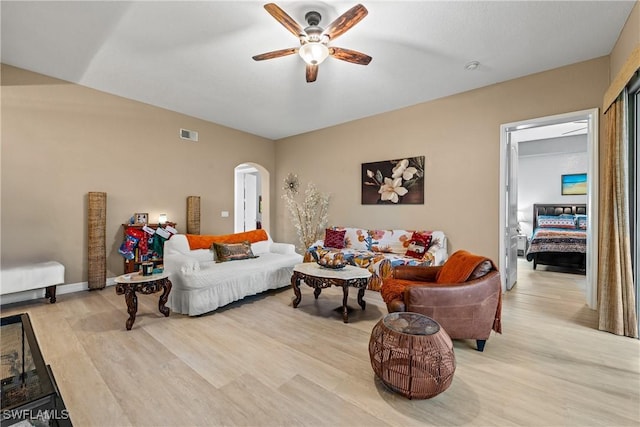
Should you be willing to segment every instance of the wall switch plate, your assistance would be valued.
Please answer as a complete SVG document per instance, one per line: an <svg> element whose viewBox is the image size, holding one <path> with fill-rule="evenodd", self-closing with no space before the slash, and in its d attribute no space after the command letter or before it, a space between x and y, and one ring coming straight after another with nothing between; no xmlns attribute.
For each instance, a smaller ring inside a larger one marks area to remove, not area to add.
<svg viewBox="0 0 640 427"><path fill-rule="evenodd" d="M229 212L227 211L222 211L221 213L221 217L229 217Z"/></svg>

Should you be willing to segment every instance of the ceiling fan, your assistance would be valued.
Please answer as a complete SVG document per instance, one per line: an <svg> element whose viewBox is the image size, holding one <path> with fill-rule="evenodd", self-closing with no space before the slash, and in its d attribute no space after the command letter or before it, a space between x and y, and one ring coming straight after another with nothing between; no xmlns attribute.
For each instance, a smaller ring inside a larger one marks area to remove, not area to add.
<svg viewBox="0 0 640 427"><path fill-rule="evenodd" d="M253 59L257 61L276 58L298 53L306 63L306 82L313 82L317 79L318 67L328 56L345 61L357 64L366 65L372 60L371 56L352 50L329 46L329 42L337 38L358 23L367 15L368 11L363 5L359 4L353 7L333 21L325 30L319 26L321 18L320 12L312 11L308 12L305 16L308 26L304 29L275 3L269 3L263 7L290 32L300 40L300 47L277 50L254 56Z"/></svg>

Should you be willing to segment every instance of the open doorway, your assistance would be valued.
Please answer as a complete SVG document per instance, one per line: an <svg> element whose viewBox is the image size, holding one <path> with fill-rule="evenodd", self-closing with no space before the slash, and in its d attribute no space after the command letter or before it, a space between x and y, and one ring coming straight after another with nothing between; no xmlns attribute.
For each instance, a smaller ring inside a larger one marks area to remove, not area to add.
<svg viewBox="0 0 640 427"><path fill-rule="evenodd" d="M270 224L270 190L270 178L269 173L265 168L258 164L252 163L244 163L235 167L234 172L234 180L235 184L234 197L234 233L253 230L260 228L264 228L269 232Z"/></svg>
<svg viewBox="0 0 640 427"><path fill-rule="evenodd" d="M597 276L598 204L597 194L598 184L598 109L586 110L501 125L500 168L500 248L499 267L502 272L503 292L511 288L517 275L517 252L513 250L514 242L517 248L517 235L521 233L521 221L525 212L519 212L517 205L517 186L518 172L513 153L518 153L518 139L515 134L520 130L527 129L533 130L569 122L574 123L586 128L587 142L587 162L586 171L588 176L586 201L587 205L587 245L586 268L586 302L590 308L595 309L597 302ZM561 187L559 182L556 188Z"/></svg>

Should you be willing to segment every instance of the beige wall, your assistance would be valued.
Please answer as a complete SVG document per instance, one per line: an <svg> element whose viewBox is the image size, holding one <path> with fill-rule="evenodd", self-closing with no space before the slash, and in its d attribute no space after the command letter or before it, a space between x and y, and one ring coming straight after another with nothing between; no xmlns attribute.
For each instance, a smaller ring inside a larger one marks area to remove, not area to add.
<svg viewBox="0 0 640 427"><path fill-rule="evenodd" d="M517 79L364 119L278 141L276 146L277 172L275 179L278 195L282 192L278 185L289 172L297 173L303 186L312 181L323 191L331 193L330 224L371 228L442 229L449 237L450 252L461 248L488 255L497 261L499 241L499 154L500 124L598 107L608 84L609 57L596 59ZM421 155L426 156L425 205L360 205L360 163ZM279 201L276 216L276 233L284 240L295 241L295 232L285 219L284 205ZM339 100L334 107L339 108Z"/></svg>
<svg viewBox="0 0 640 427"><path fill-rule="evenodd" d="M202 233L224 233L233 231L233 168L240 163L253 162L263 165L272 175L272 233L277 240L295 242L295 233L285 214L281 198L281 183L288 172L297 173L303 186L312 181L322 190L332 194L329 223L365 227L442 229L449 237L450 251L464 248L498 258L499 152L499 126L504 123L598 107L609 81L611 58L603 57L302 135L274 142L200 120L8 66L2 65L2 174L1 245L3 263L24 259L54 259L66 264L66 283L86 282L86 196L89 191L107 191L108 277L122 273L122 257L116 252L121 242L121 224L134 212L148 212L153 222L162 211L178 223L178 230L185 231L187 195L202 196ZM366 162L421 155L426 155L425 205L409 206L365 206L360 204L360 164ZM185 142L176 137L180 127L199 131L200 143ZM221 210L229 210L230 218L220 218Z"/></svg>
<svg viewBox="0 0 640 427"><path fill-rule="evenodd" d="M274 145L272 141L197 119L8 66L2 65L1 190L1 236L2 264L18 260L58 260L66 266L66 284L87 281L87 193L91 191L107 192L107 277L123 273L123 258L116 252L122 240L121 225L135 212L148 212L152 222L157 222L158 213L167 213L169 220L176 221L180 232L186 231L186 196L201 195L202 233L233 233L233 185L234 167L241 163L252 162L262 165L273 175L275 166ZM178 139L179 127L199 131L199 142L194 143ZM229 218L220 218L222 209L230 212Z"/></svg>
<svg viewBox="0 0 640 427"><path fill-rule="evenodd" d="M640 43L640 1L636 1L636 3L630 14L610 55L610 80L614 79L620 71L631 53Z"/></svg>

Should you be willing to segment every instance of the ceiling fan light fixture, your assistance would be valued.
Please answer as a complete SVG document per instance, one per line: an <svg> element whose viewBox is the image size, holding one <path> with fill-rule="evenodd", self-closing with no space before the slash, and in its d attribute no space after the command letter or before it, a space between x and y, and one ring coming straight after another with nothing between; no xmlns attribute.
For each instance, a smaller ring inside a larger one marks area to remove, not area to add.
<svg viewBox="0 0 640 427"><path fill-rule="evenodd" d="M479 61L472 61L470 62L469 62L464 66L465 70L469 71L473 71L477 69L480 65Z"/></svg>
<svg viewBox="0 0 640 427"><path fill-rule="evenodd" d="M318 65L322 63L329 55L329 51L328 47L324 44L319 42L309 42L299 47L299 55L307 64L312 65Z"/></svg>

